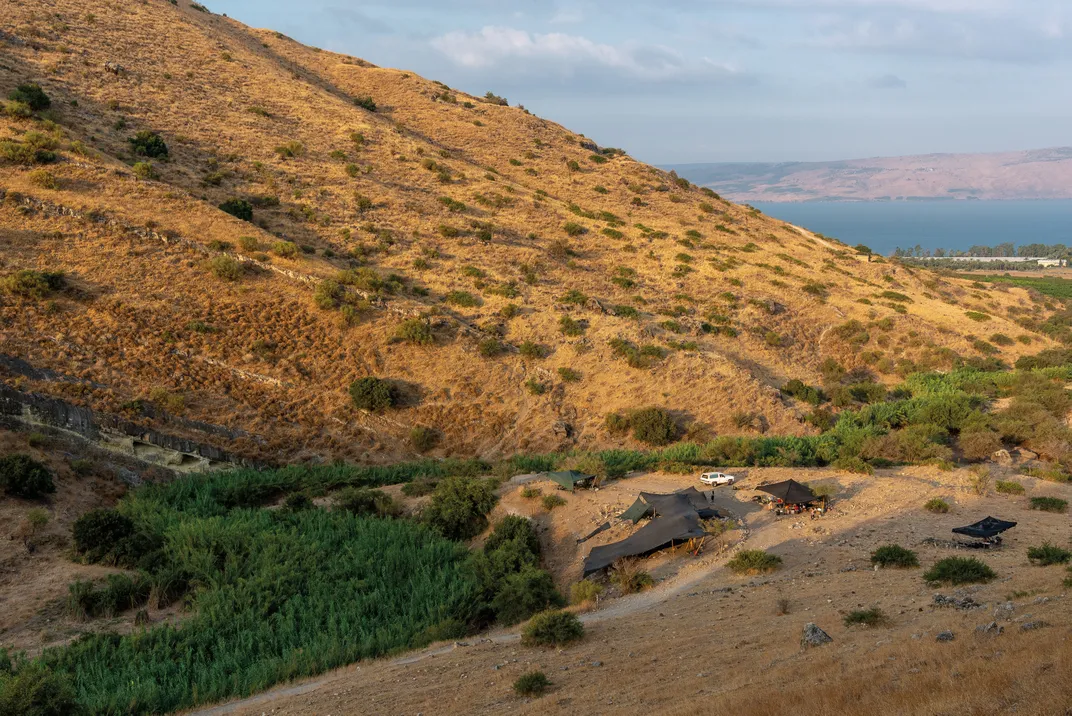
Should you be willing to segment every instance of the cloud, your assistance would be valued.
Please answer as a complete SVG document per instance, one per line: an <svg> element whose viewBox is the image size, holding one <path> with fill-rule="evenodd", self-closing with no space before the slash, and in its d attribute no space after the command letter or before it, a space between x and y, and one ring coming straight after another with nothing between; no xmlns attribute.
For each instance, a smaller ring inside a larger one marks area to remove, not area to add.
<svg viewBox="0 0 1072 716"><path fill-rule="evenodd" d="M834 50L905 55L949 57L1019 63L1036 63L1050 61L1068 53L1070 48L1065 39L1065 25L1061 19L1052 17L1043 23L1025 22L1018 18L998 17L958 17L921 13L900 15L883 14L864 17L837 16L824 18L817 26L816 33L808 43L814 47Z"/></svg>
<svg viewBox="0 0 1072 716"><path fill-rule="evenodd" d="M741 74L735 67L706 58L691 59L668 47L633 43L614 45L599 43L581 36L559 33L540 34L512 28L489 26L475 32L454 31L433 39L432 46L457 65L470 70L496 69L539 74L554 71L565 76L599 73L608 73L647 82L674 81L691 81L734 77Z"/></svg>
<svg viewBox="0 0 1072 716"><path fill-rule="evenodd" d="M868 86L874 89L881 89L885 90L894 89L906 89L908 85L904 79L894 74L886 74L872 79L868 82Z"/></svg>

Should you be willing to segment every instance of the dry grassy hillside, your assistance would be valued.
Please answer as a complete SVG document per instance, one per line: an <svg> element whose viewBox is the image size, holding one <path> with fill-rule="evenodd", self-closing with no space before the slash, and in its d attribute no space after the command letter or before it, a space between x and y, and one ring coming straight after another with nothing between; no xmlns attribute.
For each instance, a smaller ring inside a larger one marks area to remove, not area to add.
<svg viewBox="0 0 1072 716"><path fill-rule="evenodd" d="M693 435L749 431L806 434L805 409L776 391L789 378L818 382L823 359L833 358L846 369L867 365L888 381L916 367L948 368L957 360L995 351L1007 362L1050 343L1012 320L1045 319L1055 309L1021 289L990 289L868 257L731 203L538 117L407 73L306 46L178 1L86 4L68 0L9 3L0 19L0 91L4 97L20 83L39 82L53 103L35 118L9 111L0 121L8 159L0 152L0 276L27 269L65 272L65 290L0 294L0 352L76 379L62 383L3 374L10 384L140 420L168 423L161 411L245 431L225 448L252 457L282 461L309 458L387 459L415 453L410 428L426 425L443 435L431 454L487 454L621 443L603 428L606 413L651 403L672 409ZM399 381L403 405L381 416L353 409L346 386L364 375ZM168 147L168 157L137 157L130 139L139 131L157 131ZM17 148L55 145L55 162L20 165ZM216 208L236 198L250 203L252 224ZM966 311L986 313L982 323L966 319Z"/></svg>

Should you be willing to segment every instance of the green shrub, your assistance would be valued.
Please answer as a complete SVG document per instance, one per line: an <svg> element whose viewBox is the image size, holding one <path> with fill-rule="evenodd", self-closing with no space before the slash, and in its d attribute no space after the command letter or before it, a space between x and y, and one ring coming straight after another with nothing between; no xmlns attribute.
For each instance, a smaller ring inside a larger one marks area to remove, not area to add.
<svg viewBox="0 0 1072 716"><path fill-rule="evenodd" d="M305 147L301 142L295 141L289 141L282 145L275 147L274 151L281 159L294 158L305 154Z"/></svg>
<svg viewBox="0 0 1072 716"><path fill-rule="evenodd" d="M1047 566L1068 563L1072 557L1072 553L1068 550L1052 545L1048 543L1044 543L1041 547L1029 547L1027 553L1029 561L1036 566Z"/></svg>
<svg viewBox="0 0 1072 716"><path fill-rule="evenodd" d="M782 563L781 557L766 552L762 550L741 550L727 564L728 568L736 574L754 575L771 572L780 567Z"/></svg>
<svg viewBox="0 0 1072 716"><path fill-rule="evenodd" d="M169 153L168 147L162 138L158 133L147 130L143 130L136 133L134 137L129 138L128 141L131 145L133 154L140 156L145 156L151 158L158 158L167 157Z"/></svg>
<svg viewBox="0 0 1072 716"><path fill-rule="evenodd" d="M35 83L21 84L14 90L9 93L8 99L14 102L18 102L24 104L34 111L41 111L47 109L51 106L51 100L39 85Z"/></svg>
<svg viewBox="0 0 1072 716"><path fill-rule="evenodd" d="M57 147L57 141L53 136L39 131L30 130L24 133L20 140L13 139L0 141L0 155L12 162L26 166L49 163L56 160L55 148Z"/></svg>
<svg viewBox="0 0 1072 716"><path fill-rule="evenodd" d="M370 112L377 112L377 106L372 96L363 96L355 97L353 101L355 105L364 109Z"/></svg>
<svg viewBox="0 0 1072 716"><path fill-rule="evenodd" d="M572 337L583 335L585 329L584 324L574 319L568 315L562 315L559 321L559 329L564 335Z"/></svg>
<svg viewBox="0 0 1072 716"><path fill-rule="evenodd" d="M567 611L545 611L534 616L526 625L522 633L522 643L529 646L562 646L580 640L584 637L584 627L575 614Z"/></svg>
<svg viewBox="0 0 1072 716"><path fill-rule="evenodd" d="M529 341L524 341L519 347L519 352L523 357L531 359L542 359L548 356L548 349L542 345Z"/></svg>
<svg viewBox="0 0 1072 716"><path fill-rule="evenodd" d="M882 626L889 623L888 617L877 607L864 610L855 610L848 613L843 619L845 626L862 625L870 627Z"/></svg>
<svg viewBox="0 0 1072 716"><path fill-rule="evenodd" d="M1002 494L1017 495L1021 495L1025 493L1025 489L1022 484L1014 481L1008 481L998 480L995 487L996 491Z"/></svg>
<svg viewBox="0 0 1072 716"><path fill-rule="evenodd" d="M21 270L3 278L3 289L10 294L27 298L42 299L54 292L62 290L66 287L66 281L63 272L59 272L28 270Z"/></svg>
<svg viewBox="0 0 1072 716"><path fill-rule="evenodd" d="M398 388L392 382L371 376L359 379L350 384L349 391L353 404L356 408L376 412L382 412L395 406L399 400Z"/></svg>
<svg viewBox="0 0 1072 716"><path fill-rule="evenodd" d="M536 696L543 693L551 683L545 674L541 671L534 671L523 674L513 683L514 692L521 696Z"/></svg>
<svg viewBox="0 0 1072 716"><path fill-rule="evenodd" d="M422 514L423 521L449 540L467 540L477 535L487 527L488 521L486 516L494 506L497 500L492 483L487 481L469 477L453 477L442 480L436 487L431 501Z"/></svg>
<svg viewBox="0 0 1072 716"><path fill-rule="evenodd" d="M605 428L613 435L623 435L628 432L631 426L629 418L618 413L610 413L605 416Z"/></svg>
<svg viewBox="0 0 1072 716"><path fill-rule="evenodd" d="M566 234L571 237L577 237L587 233L587 228L575 222L568 222L563 225L563 229Z"/></svg>
<svg viewBox="0 0 1072 716"><path fill-rule="evenodd" d="M304 492L296 492L287 496L284 501L284 508L291 511L296 511L309 509L313 509L315 505L309 495Z"/></svg>
<svg viewBox="0 0 1072 716"><path fill-rule="evenodd" d="M931 512L941 514L948 513L950 509L949 504L940 498L932 498L923 505L925 509Z"/></svg>
<svg viewBox="0 0 1072 716"><path fill-rule="evenodd" d="M544 508L549 512L558 507L566 504L566 500L559 495L555 494L544 495L541 501Z"/></svg>
<svg viewBox="0 0 1072 716"><path fill-rule="evenodd" d="M273 243L270 250L277 255L284 258L288 258L292 259L298 256L300 252L300 248L294 242L286 241L279 241Z"/></svg>
<svg viewBox="0 0 1072 716"><path fill-rule="evenodd" d="M22 716L77 716L86 712L76 700L76 692L71 679L68 675L55 673L46 667L35 662L25 662L10 676L0 675L0 713Z"/></svg>
<svg viewBox="0 0 1072 716"><path fill-rule="evenodd" d="M231 281L237 281L241 279L245 273L245 267L243 263L228 255L218 255L209 260L208 265L209 269L213 275L222 280Z"/></svg>
<svg viewBox="0 0 1072 716"><path fill-rule="evenodd" d="M991 320L991 316L987 314L981 312L975 311L966 311L965 314L969 319L978 322L983 322Z"/></svg>
<svg viewBox="0 0 1072 716"><path fill-rule="evenodd" d="M640 569L635 559L621 559L615 563L610 576L612 582L618 586L622 594L631 594L643 591L654 586L654 580L648 571Z"/></svg>
<svg viewBox="0 0 1072 716"><path fill-rule="evenodd" d="M86 513L75 521L72 532L75 550L91 563L106 561L108 556L114 554L119 547L135 533L134 524L129 518L112 509L98 509Z"/></svg>
<svg viewBox="0 0 1072 716"><path fill-rule="evenodd" d="M440 432L434 429L424 426L415 426L410 431L409 438L411 443L416 450L420 452L425 452L432 449L437 446L440 440Z"/></svg>
<svg viewBox="0 0 1072 716"><path fill-rule="evenodd" d="M976 558L972 557L948 557L939 561L929 570L923 574L924 581L935 583L944 583L956 586L975 583L985 583L995 579L996 575L990 567Z"/></svg>
<svg viewBox="0 0 1072 716"><path fill-rule="evenodd" d="M665 409L653 406L634 411L630 416L629 421L632 427L634 438L643 443L654 446L668 445L676 439L678 429L670 413Z"/></svg>
<svg viewBox="0 0 1072 716"><path fill-rule="evenodd" d="M395 337L399 340L416 345L432 345L435 341L434 334L430 322L424 318L414 317L404 321L396 328Z"/></svg>
<svg viewBox="0 0 1072 716"><path fill-rule="evenodd" d="M251 203L245 200L236 198L232 198L220 204L218 208L223 211L242 220L249 222L253 222L253 207Z"/></svg>
<svg viewBox="0 0 1072 716"><path fill-rule="evenodd" d="M895 544L891 544L880 547L871 553L871 563L886 568L890 567L895 568L911 568L919 566L918 558L915 552Z"/></svg>
<svg viewBox="0 0 1072 716"><path fill-rule="evenodd" d="M1058 513L1063 513L1067 511L1068 503L1066 500L1052 497L1032 497L1030 500L1031 509L1036 510Z"/></svg>
<svg viewBox="0 0 1072 716"><path fill-rule="evenodd" d="M515 624L539 612L549 609L558 608L564 605L564 600L556 589L551 575L544 570L533 567L527 567L518 572L506 576L491 603L493 609L499 622L506 625Z"/></svg>
<svg viewBox="0 0 1072 716"><path fill-rule="evenodd" d="M572 584L570 588L570 603L574 605L580 605L590 603L594 603L603 592L603 586L588 579L583 579Z"/></svg>
<svg viewBox="0 0 1072 716"><path fill-rule="evenodd" d="M820 389L810 386L797 379L792 379L781 390L781 392L813 405L819 405L822 401L824 397Z"/></svg>
<svg viewBox="0 0 1072 716"><path fill-rule="evenodd" d="M382 518L391 518L400 516L403 508L389 495L381 490L365 487L349 487L340 491L335 497L334 504L337 509L344 510L359 516L372 516Z"/></svg>
<svg viewBox="0 0 1072 716"><path fill-rule="evenodd" d="M583 293L575 289L571 289L559 298L559 302L568 304L583 305L588 301L588 297Z"/></svg>
<svg viewBox="0 0 1072 716"><path fill-rule="evenodd" d="M559 376L564 382L570 383L579 382L581 379L581 374L574 369L567 367L560 367L556 370Z"/></svg>
<svg viewBox="0 0 1072 716"><path fill-rule="evenodd" d="M524 486L520 493L521 497L525 499L535 499L541 497L542 493L542 489L532 486Z"/></svg>
<svg viewBox="0 0 1072 716"><path fill-rule="evenodd" d="M495 338L487 338L482 340L478 344L478 351L481 356L485 358L493 358L498 356L506 351L506 346L499 340Z"/></svg>
<svg viewBox="0 0 1072 716"><path fill-rule="evenodd" d="M534 555L539 556L541 549L539 539L531 520L518 515L507 515L496 524L492 532L485 541L483 549L486 553L497 551L505 544L512 541L519 541L526 550Z"/></svg>
<svg viewBox="0 0 1072 716"><path fill-rule="evenodd" d="M460 307L466 307L468 308L480 306L482 303L480 299L469 292L461 291L452 291L446 295L444 300L448 303Z"/></svg>
<svg viewBox="0 0 1072 716"><path fill-rule="evenodd" d="M39 499L56 491L51 473L45 465L24 454L14 454L0 458L0 486L7 495L28 499Z"/></svg>

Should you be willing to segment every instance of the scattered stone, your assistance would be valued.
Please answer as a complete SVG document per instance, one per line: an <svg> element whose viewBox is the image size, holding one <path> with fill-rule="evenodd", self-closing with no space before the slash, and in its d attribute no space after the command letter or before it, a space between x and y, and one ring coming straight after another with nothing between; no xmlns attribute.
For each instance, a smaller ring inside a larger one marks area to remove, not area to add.
<svg viewBox="0 0 1072 716"><path fill-rule="evenodd" d="M591 666L596 667L601 667L604 663L600 661L593 661L592 663L591 661Z"/></svg>
<svg viewBox="0 0 1072 716"><path fill-rule="evenodd" d="M1009 618L1015 609L1015 605L1010 601L1008 601L1003 604L996 606L993 613L995 619Z"/></svg>
<svg viewBox="0 0 1072 716"><path fill-rule="evenodd" d="M935 593L933 597L934 606L943 607L950 606L956 609L963 610L973 609L983 607L970 596L960 597L943 595L939 593Z"/></svg>
<svg viewBox="0 0 1072 716"><path fill-rule="evenodd" d="M936 638L936 641L943 642L949 642L953 641L955 637L953 632L947 630L939 633Z"/></svg>
<svg viewBox="0 0 1072 716"><path fill-rule="evenodd" d="M106 62L104 65L104 69L109 72L118 76L119 75L125 72L125 68L121 65L117 63L113 62Z"/></svg>
<svg viewBox="0 0 1072 716"><path fill-rule="evenodd" d="M814 623L809 623L804 626L801 641L801 645L803 649L819 646L832 642L833 640L828 634Z"/></svg>
<svg viewBox="0 0 1072 716"><path fill-rule="evenodd" d="M1048 624L1043 621L1040 620L1036 621L1026 622L1020 625L1020 631L1031 631L1043 628Z"/></svg>
<svg viewBox="0 0 1072 716"><path fill-rule="evenodd" d="M1013 461L1009 451L1004 449L1000 449L992 453L991 460L996 463L1003 466L1011 466Z"/></svg>
<svg viewBox="0 0 1072 716"><path fill-rule="evenodd" d="M990 623L976 627L976 633L983 635L999 635L1003 633L1004 627L1000 625L995 621L990 622Z"/></svg>

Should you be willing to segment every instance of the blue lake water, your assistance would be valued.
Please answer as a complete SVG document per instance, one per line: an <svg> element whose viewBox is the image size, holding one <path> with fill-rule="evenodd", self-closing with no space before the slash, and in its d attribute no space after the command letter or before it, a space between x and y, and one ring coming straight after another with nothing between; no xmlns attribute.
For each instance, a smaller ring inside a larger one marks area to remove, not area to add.
<svg viewBox="0 0 1072 716"><path fill-rule="evenodd" d="M751 203L766 214L840 240L850 245L863 243L877 253L888 255L897 247L910 248L919 245L924 249L968 250L973 244L990 246L1009 241L1017 245L1035 243L1072 245L1072 200L1050 200L1046 201L946 201Z"/></svg>

